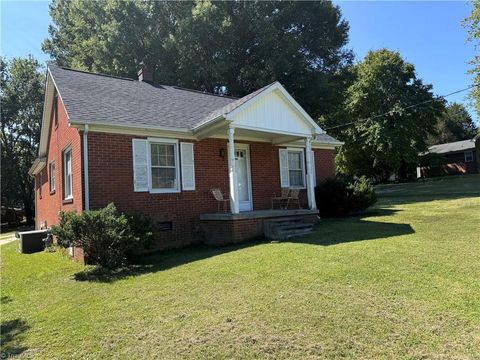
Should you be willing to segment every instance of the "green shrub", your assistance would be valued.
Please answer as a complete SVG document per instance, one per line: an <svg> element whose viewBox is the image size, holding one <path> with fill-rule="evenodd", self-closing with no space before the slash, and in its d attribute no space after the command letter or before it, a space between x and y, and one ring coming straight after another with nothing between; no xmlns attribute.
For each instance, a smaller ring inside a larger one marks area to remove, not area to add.
<svg viewBox="0 0 480 360"><path fill-rule="evenodd" d="M321 217L333 217L344 216L362 211L373 205L376 201L376 195L373 186L364 176L356 179L350 178L338 178L330 178L315 188L317 206Z"/></svg>
<svg viewBox="0 0 480 360"><path fill-rule="evenodd" d="M153 226L150 219L138 214L130 215L119 212L113 203L100 210L85 211L80 214L72 212L61 212L59 216L59 225L52 227L52 232L57 238L58 245L65 247L73 246L82 248L88 263L95 264L108 268L115 268L125 264L128 256L136 248L148 246L153 238Z"/></svg>

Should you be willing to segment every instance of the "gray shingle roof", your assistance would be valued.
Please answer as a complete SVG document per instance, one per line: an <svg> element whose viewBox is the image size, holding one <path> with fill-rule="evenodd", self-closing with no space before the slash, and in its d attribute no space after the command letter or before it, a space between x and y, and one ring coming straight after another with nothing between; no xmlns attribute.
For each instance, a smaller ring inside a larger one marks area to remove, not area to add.
<svg viewBox="0 0 480 360"><path fill-rule="evenodd" d="M466 140L448 143L436 145L429 147L428 152L431 153L444 154L442 153L458 152L475 149L475 139L468 139L470 140Z"/></svg>
<svg viewBox="0 0 480 360"><path fill-rule="evenodd" d="M325 133L317 135L316 136L314 140L322 143L338 145L343 145L343 142L340 141Z"/></svg>
<svg viewBox="0 0 480 360"><path fill-rule="evenodd" d="M163 85L155 85L131 79L92 73L50 65L49 70L64 104L70 121L100 124L112 124L122 126L143 126L147 128L164 127L191 130L220 116L226 115L276 83L270 84L239 99L205 93L198 91ZM317 135L315 141L336 145L343 144L327 134Z"/></svg>
<svg viewBox="0 0 480 360"><path fill-rule="evenodd" d="M60 95L66 108L70 120L76 121L102 123L114 123L118 125L132 125L152 127L168 127L190 129L194 128L197 124L204 122L205 118L214 111L236 101L236 98L224 97L171 86L155 85L135 80L90 73L50 65L49 68Z"/></svg>

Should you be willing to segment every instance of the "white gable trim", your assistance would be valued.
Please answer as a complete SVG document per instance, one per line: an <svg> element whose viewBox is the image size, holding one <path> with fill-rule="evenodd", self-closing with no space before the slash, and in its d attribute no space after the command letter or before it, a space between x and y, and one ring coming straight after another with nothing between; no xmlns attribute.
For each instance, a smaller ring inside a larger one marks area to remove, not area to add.
<svg viewBox="0 0 480 360"><path fill-rule="evenodd" d="M45 91L44 105L42 117L41 130L39 146L39 157L44 157L47 153L47 148L49 137L49 131L51 126L53 98L55 91L57 92L58 96L63 104L63 100L59 90L56 84L49 68L48 67L46 76ZM70 119L67 110L65 106L63 106L68 119Z"/></svg>
<svg viewBox="0 0 480 360"><path fill-rule="evenodd" d="M235 116L247 108L253 105L261 99L271 93L276 91L280 93L285 99L287 104L296 112L300 115L301 119L311 127L313 131L313 134L320 134L325 133L308 114L298 103L286 90L279 82L275 82L274 84L250 99L229 113L225 117L226 119L232 121Z"/></svg>

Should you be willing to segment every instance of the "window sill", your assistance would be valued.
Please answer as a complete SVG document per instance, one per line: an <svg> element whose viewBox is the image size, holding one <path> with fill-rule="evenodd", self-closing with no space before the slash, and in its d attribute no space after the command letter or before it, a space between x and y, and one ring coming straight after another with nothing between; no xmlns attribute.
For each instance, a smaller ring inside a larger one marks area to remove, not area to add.
<svg viewBox="0 0 480 360"><path fill-rule="evenodd" d="M176 193L180 193L180 190L178 189L150 189L149 192L151 194L167 194Z"/></svg>
<svg viewBox="0 0 480 360"><path fill-rule="evenodd" d="M66 198L68 199L64 199L62 203L62 204L66 205L64 204L69 204L73 203L73 198Z"/></svg>
<svg viewBox="0 0 480 360"><path fill-rule="evenodd" d="M50 195L54 195L55 194L55 190L51 190L53 191L50 191Z"/></svg>

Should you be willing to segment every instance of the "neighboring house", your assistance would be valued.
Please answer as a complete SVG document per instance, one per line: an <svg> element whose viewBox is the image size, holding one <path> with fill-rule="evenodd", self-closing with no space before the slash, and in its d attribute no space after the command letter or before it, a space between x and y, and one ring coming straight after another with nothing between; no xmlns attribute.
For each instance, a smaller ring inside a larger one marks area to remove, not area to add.
<svg viewBox="0 0 480 360"><path fill-rule="evenodd" d="M59 210L80 211L99 208L113 201L122 211L141 212L152 218L160 231L157 249L183 246L204 239L208 242L230 242L258 236L262 232L264 219L287 215L315 217L317 213L314 192L315 183L335 175L334 149L342 144L324 132L277 81L239 99L175 87L153 84L147 71L139 70L139 80L89 73L50 65L47 76L46 93L38 158L29 170L36 183L36 228L47 227L57 223ZM304 210L280 211L261 211L271 209L271 198L285 187L300 189L300 201ZM218 214L218 204L210 191L218 187L229 201L228 213Z"/></svg>
<svg viewBox="0 0 480 360"><path fill-rule="evenodd" d="M417 169L417 177L424 177L437 176L455 174L475 174L479 172L480 166L480 143L478 136L472 139L436 145L430 147L426 153L420 154L427 160L428 164L422 166Z"/></svg>

